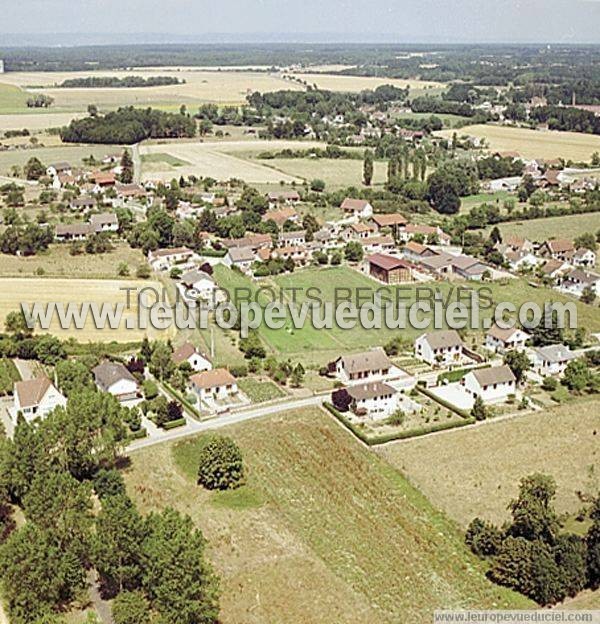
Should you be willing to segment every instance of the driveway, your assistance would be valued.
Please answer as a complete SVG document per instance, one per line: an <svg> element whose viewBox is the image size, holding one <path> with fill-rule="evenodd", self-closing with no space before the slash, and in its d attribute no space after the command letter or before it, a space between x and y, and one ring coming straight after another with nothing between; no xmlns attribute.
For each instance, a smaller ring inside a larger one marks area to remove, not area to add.
<svg viewBox="0 0 600 624"><path fill-rule="evenodd" d="M472 408L474 401L473 397L468 393L465 390L459 382L457 382L428 389L432 394L462 410L469 410Z"/></svg>

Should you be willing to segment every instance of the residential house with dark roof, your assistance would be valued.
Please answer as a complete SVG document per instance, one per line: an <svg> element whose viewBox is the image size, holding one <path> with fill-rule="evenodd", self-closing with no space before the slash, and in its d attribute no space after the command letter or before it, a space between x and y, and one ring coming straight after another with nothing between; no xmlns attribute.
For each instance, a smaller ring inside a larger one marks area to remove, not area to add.
<svg viewBox="0 0 600 624"><path fill-rule="evenodd" d="M42 418L46 416L56 408L66 406L67 400L56 388L46 376L14 383L13 395L14 399L13 407L8 410L15 424L20 412L26 421L30 422L37 418Z"/></svg>
<svg viewBox="0 0 600 624"><path fill-rule="evenodd" d="M125 402L134 400L138 398L139 384L135 378L123 364L116 362L105 361L92 369L96 385L101 390L111 394L117 398L120 402Z"/></svg>
<svg viewBox="0 0 600 624"><path fill-rule="evenodd" d="M332 367L335 371L340 380L346 383L378 380L389 375L393 367L391 362L385 352L380 346L371 350L359 353L341 356L332 363Z"/></svg>
<svg viewBox="0 0 600 624"><path fill-rule="evenodd" d="M463 377L460 382L464 389L468 393L474 398L479 397L486 403L496 403L506 401L510 395L516 394L516 378L509 366L504 365L472 370Z"/></svg>
<svg viewBox="0 0 600 624"><path fill-rule="evenodd" d="M517 327L502 328L495 324L486 332L485 347L489 350L502 353L506 351L523 349L530 335L521 329Z"/></svg>
<svg viewBox="0 0 600 624"><path fill-rule="evenodd" d="M351 398L350 409L357 415L363 415L376 420L387 418L397 409L398 403L398 391L390 385L383 382L378 381L352 385L345 390Z"/></svg>

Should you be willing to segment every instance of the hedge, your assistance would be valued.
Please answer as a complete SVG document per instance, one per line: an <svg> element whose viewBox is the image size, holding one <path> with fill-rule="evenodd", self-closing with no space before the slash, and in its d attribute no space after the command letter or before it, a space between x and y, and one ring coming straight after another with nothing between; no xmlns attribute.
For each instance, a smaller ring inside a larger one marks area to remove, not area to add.
<svg viewBox="0 0 600 624"><path fill-rule="evenodd" d="M132 441L135 440L142 439L146 437L147 437L147 433L146 429L143 427L135 431L130 431L128 435L128 440Z"/></svg>
<svg viewBox="0 0 600 624"><path fill-rule="evenodd" d="M166 382L163 381L162 383L166 391L175 399L180 402L190 411L191 411L196 418L201 419L202 417L200 413L196 407L192 405L189 401L180 394Z"/></svg>
<svg viewBox="0 0 600 624"><path fill-rule="evenodd" d="M440 398L429 390L429 389L423 386L416 386L418 391L430 398L434 401L465 419L470 418L470 412L459 408L452 404Z"/></svg>
<svg viewBox="0 0 600 624"><path fill-rule="evenodd" d="M479 367L471 368L465 368L457 369L453 371L449 371L438 375L437 380L438 385L444 380L448 380L449 383L457 382L465 376L470 372L474 370L479 370L484 368L488 368L491 366L489 364L485 364Z"/></svg>
<svg viewBox="0 0 600 624"><path fill-rule="evenodd" d="M466 426L475 423L475 419L471 417L467 417L460 421L446 422L399 432L376 436L368 436L351 422L330 403L325 402L324 406L333 416L353 433L356 437L369 446L375 446L397 440L408 439L440 431L449 430Z"/></svg>
<svg viewBox="0 0 600 624"><path fill-rule="evenodd" d="M182 418L180 419L164 423L161 427L162 429L166 431L177 428L183 426L187 424L186 418Z"/></svg>
<svg viewBox="0 0 600 624"><path fill-rule="evenodd" d="M217 249L203 249L199 252L199 255L209 257L216 257L220 258L224 257L227 253L227 249L215 250Z"/></svg>

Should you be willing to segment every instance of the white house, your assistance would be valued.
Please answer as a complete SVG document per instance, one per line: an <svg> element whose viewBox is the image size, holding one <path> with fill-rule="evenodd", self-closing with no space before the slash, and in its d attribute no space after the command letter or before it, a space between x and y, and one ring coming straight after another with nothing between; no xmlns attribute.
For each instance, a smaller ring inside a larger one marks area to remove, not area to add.
<svg viewBox="0 0 600 624"><path fill-rule="evenodd" d="M119 222L116 214L112 213L103 213L99 214L93 215L88 219L95 232L116 232L119 228Z"/></svg>
<svg viewBox="0 0 600 624"><path fill-rule="evenodd" d="M584 248L579 248L574 252L573 256L572 261L575 266L584 267L594 267L596 263L596 253L590 249Z"/></svg>
<svg viewBox="0 0 600 624"><path fill-rule="evenodd" d="M506 401L510 395L516 393L516 379L510 367L503 365L494 367L472 370L461 380L461 384L467 393L469 393L474 398L478 396L486 403L492 403Z"/></svg>
<svg viewBox="0 0 600 624"><path fill-rule="evenodd" d="M224 368L220 368L198 373L190 377L190 385L192 390L198 397L200 401L225 400L239 393L236 380L230 372Z"/></svg>
<svg viewBox="0 0 600 624"><path fill-rule="evenodd" d="M175 350L172 356L174 363L178 366L184 362L188 362L193 370L197 372L212 370L213 367L209 357L199 352L190 342L187 342Z"/></svg>
<svg viewBox="0 0 600 624"><path fill-rule="evenodd" d="M280 233L278 239L280 245L285 246L297 246L304 245L306 241L306 230L300 230L294 231L284 232Z"/></svg>
<svg viewBox="0 0 600 624"><path fill-rule="evenodd" d="M255 259L255 255L253 251L250 247L234 247L229 249L226 255L223 259L223 264L231 268L236 267L245 273L249 271Z"/></svg>
<svg viewBox="0 0 600 624"><path fill-rule="evenodd" d="M357 219L368 219L372 217L374 212L371 204L365 200L359 199L345 198L340 207L347 216Z"/></svg>
<svg viewBox="0 0 600 624"><path fill-rule="evenodd" d="M382 347L378 347L368 351L355 354L342 356L330 364L330 369L333 369L339 379L346 383L361 381L371 381L384 378L389 375L393 366Z"/></svg>
<svg viewBox="0 0 600 624"><path fill-rule="evenodd" d="M542 376L561 376L564 372L569 362L578 358L569 348L561 344L557 344L536 348L532 348L530 352L530 357L533 367L533 371Z"/></svg>
<svg viewBox="0 0 600 624"><path fill-rule="evenodd" d="M461 363L464 345L460 335L454 330L442 330L437 332L426 333L418 337L415 341L415 357L432 365L446 366Z"/></svg>
<svg viewBox="0 0 600 624"><path fill-rule="evenodd" d="M148 252L148 261L149 263L155 271L165 271L171 269L174 265L187 263L196 258L196 254L190 249L186 247L180 247L176 248L160 249Z"/></svg>
<svg viewBox="0 0 600 624"><path fill-rule="evenodd" d="M565 273L558 289L574 296L581 297L586 289L590 289L598 296L600 293L600 275L590 271L586 271L583 269L577 268L569 270Z"/></svg>
<svg viewBox="0 0 600 624"><path fill-rule="evenodd" d="M116 397L120 402L135 400L138 396L139 386L137 381L124 365L120 363L105 361L95 367L92 371L97 387L101 390L109 393Z"/></svg>
<svg viewBox="0 0 600 624"><path fill-rule="evenodd" d="M72 176L73 169L69 162L61 162L54 163L48 166L46 170L47 177L54 178L60 174L64 174L70 176Z"/></svg>
<svg viewBox="0 0 600 624"><path fill-rule="evenodd" d="M526 332L516 327L506 328L502 328L497 325L493 325L487 332L485 342L485 348L489 349L495 352L502 352L510 350L520 349L524 348L526 341L531 337Z"/></svg>
<svg viewBox="0 0 600 624"><path fill-rule="evenodd" d="M398 391L388 384L381 382L372 382L368 383L353 385L346 389L352 400L350 407L353 412L358 415L362 413L374 419L381 419L389 417L397 409L398 403Z"/></svg>
<svg viewBox="0 0 600 624"><path fill-rule="evenodd" d="M182 275L180 282L183 291L182 293L186 299L197 301L199 299L206 302L215 303L216 299L217 285L212 277L203 271L197 270L193 270Z"/></svg>
<svg viewBox="0 0 600 624"><path fill-rule="evenodd" d="M43 418L56 408L66 406L67 400L56 388L47 377L40 377L38 378L14 383L14 405L9 411L15 423L19 412L20 412L28 423L37 418Z"/></svg>

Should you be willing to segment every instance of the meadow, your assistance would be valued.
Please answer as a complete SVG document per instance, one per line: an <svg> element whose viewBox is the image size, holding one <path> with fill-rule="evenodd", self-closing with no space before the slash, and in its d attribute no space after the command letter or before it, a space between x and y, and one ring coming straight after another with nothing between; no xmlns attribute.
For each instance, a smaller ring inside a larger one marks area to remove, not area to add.
<svg viewBox="0 0 600 624"><path fill-rule="evenodd" d="M594 495L600 490L600 447L597 440L599 399L594 398L497 422L490 421L482 426L390 444L380 449L381 455L404 474L433 504L465 527L476 515L499 524L508 518L507 505L517 495L519 479L536 471L552 475L558 483L556 506L560 513L574 514L583 506L577 492Z"/></svg>
<svg viewBox="0 0 600 624"><path fill-rule="evenodd" d="M359 92L365 90L373 90L379 86L390 84L399 88L409 88L411 97L427 94L433 95L439 93L445 89L446 85L437 82L416 80L411 80L358 76L340 75L321 73L311 74L310 72L297 75L311 85L315 84L321 89L342 92Z"/></svg>
<svg viewBox="0 0 600 624"><path fill-rule="evenodd" d="M113 280L41 278L0 278L0 290L3 294L0 300L0 326L3 326L6 316L11 312L20 309L21 303L25 303L31 306L35 303L79 304L83 302L98 304L106 303L113 306L121 304L126 307L127 299L125 288L140 288L144 286L158 286L150 282L145 282L130 280ZM127 342L140 339L146 334L156 335L155 330L127 329L126 324L129 319L136 321L138 313L137 298L132 294L130 308L124 308L120 328L110 329L108 323L104 329L96 328L90 316L82 329L62 329L55 317L48 332L64 339L72 337L80 341Z"/></svg>
<svg viewBox="0 0 600 624"><path fill-rule="evenodd" d="M281 624L357 624L367 622L387 624L403 621L419 624L431 621L433 610L439 607L527 607L528 601L486 581L482 564L467 553L460 532L396 471L362 446L327 415L317 409L292 412L227 428L221 432L234 438L243 452L248 483L237 491L210 494L196 485L196 459L202 438L131 453L131 465L125 474L128 491L144 513L170 505L191 516L208 540L208 554L220 576L222 585L222 624L271 622Z"/></svg>
<svg viewBox="0 0 600 624"><path fill-rule="evenodd" d="M582 234L590 232L595 233L600 230L600 212L589 213L540 219L503 223L498 226L503 236L516 235L524 237L530 240L542 242L552 238L566 238L573 239Z"/></svg>
<svg viewBox="0 0 600 624"><path fill-rule="evenodd" d="M523 158L536 159L546 158L544 159L562 158L566 160L583 161L588 161L594 152L600 152L600 136L573 132L549 131L539 131L530 129L491 125L473 125L461 128L459 135L467 135L485 139L490 151L517 151ZM442 130L435 134L451 139L453 130Z"/></svg>

